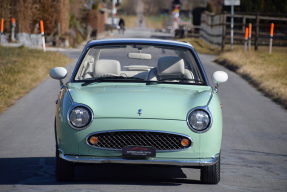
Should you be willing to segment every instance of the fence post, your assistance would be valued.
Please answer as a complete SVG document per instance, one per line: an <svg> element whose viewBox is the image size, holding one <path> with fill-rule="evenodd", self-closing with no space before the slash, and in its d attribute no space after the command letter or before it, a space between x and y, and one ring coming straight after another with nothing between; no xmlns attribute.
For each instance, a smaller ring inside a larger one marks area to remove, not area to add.
<svg viewBox="0 0 287 192"><path fill-rule="evenodd" d="M61 26L59 22L58 24L58 35L60 38L61 34Z"/></svg>
<svg viewBox="0 0 287 192"><path fill-rule="evenodd" d="M44 29L43 22L41 19L40 24L40 28L42 36L43 50L45 53L46 51L45 42L44 33Z"/></svg>
<svg viewBox="0 0 287 192"><path fill-rule="evenodd" d="M226 30L225 32L226 28L225 23L226 19L226 15L225 14L221 15L223 16L222 29L222 42L221 51L224 51L225 43L225 42Z"/></svg>
<svg viewBox="0 0 287 192"><path fill-rule="evenodd" d="M246 27L245 31L245 35L244 48L244 52L246 52L247 45L248 35L248 28Z"/></svg>
<svg viewBox="0 0 287 192"><path fill-rule="evenodd" d="M250 51L251 47L251 41L252 29L252 25L253 24L249 23L249 31L248 44L248 51Z"/></svg>
<svg viewBox="0 0 287 192"><path fill-rule="evenodd" d="M243 33L244 31L244 30L246 22L246 17L247 16L243 15L242 20L243 25L242 27Z"/></svg>
<svg viewBox="0 0 287 192"><path fill-rule="evenodd" d="M256 26L255 41L255 51L258 50L258 46L259 32L259 13L257 13L256 16Z"/></svg>
<svg viewBox="0 0 287 192"><path fill-rule="evenodd" d="M231 27L230 38L230 42L231 50L233 50L233 33L234 19L234 5L231 5L231 25L230 29Z"/></svg>
<svg viewBox="0 0 287 192"><path fill-rule="evenodd" d="M271 54L272 45L273 35L274 25L275 24L271 23L270 36L269 50L269 54Z"/></svg>
<svg viewBox="0 0 287 192"><path fill-rule="evenodd" d="M0 45L2 45L3 40L3 36L2 38L3 34L4 21L3 17L1 20L1 24L0 35L1 36L0 39Z"/></svg>

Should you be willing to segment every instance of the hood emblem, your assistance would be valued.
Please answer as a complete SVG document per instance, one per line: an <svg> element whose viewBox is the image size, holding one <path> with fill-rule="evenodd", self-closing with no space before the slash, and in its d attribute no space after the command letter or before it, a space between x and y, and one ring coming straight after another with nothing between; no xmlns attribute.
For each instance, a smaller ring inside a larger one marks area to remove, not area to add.
<svg viewBox="0 0 287 192"><path fill-rule="evenodd" d="M139 117L142 113L142 109L139 109L138 111Z"/></svg>

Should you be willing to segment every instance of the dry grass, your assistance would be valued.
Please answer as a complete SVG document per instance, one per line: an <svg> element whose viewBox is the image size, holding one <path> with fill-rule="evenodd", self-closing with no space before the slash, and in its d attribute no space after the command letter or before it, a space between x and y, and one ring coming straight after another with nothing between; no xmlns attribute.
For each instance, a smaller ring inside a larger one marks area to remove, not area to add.
<svg viewBox="0 0 287 192"><path fill-rule="evenodd" d="M268 47L259 47L259 51L254 51L253 46L251 52L243 52L243 46L235 46L233 51L228 51L221 54L216 60L219 63L223 65L241 75L241 76L274 101L282 106L287 109L287 48L277 47L273 47L272 54L268 54Z"/></svg>
<svg viewBox="0 0 287 192"><path fill-rule="evenodd" d="M163 18L158 16L146 16L145 19L146 25L148 28L157 29L162 29L163 25L162 27Z"/></svg>
<svg viewBox="0 0 287 192"><path fill-rule="evenodd" d="M210 46L201 39L189 38L184 38L182 39L177 39L180 41L185 41L190 43L195 49L198 53L205 54L210 54L217 55L221 53L220 48L216 47L212 47Z"/></svg>
<svg viewBox="0 0 287 192"><path fill-rule="evenodd" d="M243 45L234 45L233 51L230 51L230 46L226 44L224 52L221 52L220 48L211 47L202 40L200 39L188 38L183 39L177 39L181 41L186 41L192 44L195 49L198 53L219 55L216 60L216 62L239 74L246 80L256 88L274 101L279 104L287 110L287 48L281 47L272 47L272 54L268 54L268 46L260 46L258 51L254 51L254 47L251 47L251 52L243 52Z"/></svg>
<svg viewBox="0 0 287 192"><path fill-rule="evenodd" d="M64 66L71 61L64 55L60 53L56 52L45 52L38 50L34 50L26 48L6 48L0 47L0 109L0 113L6 110L9 106L13 105L15 101L23 96L33 88L37 86L37 84L47 78L49 74L49 70L54 67L59 66Z"/></svg>
<svg viewBox="0 0 287 192"><path fill-rule="evenodd" d="M129 15L125 16L122 15L118 17L122 17L124 19L126 28L134 28L136 27L136 23L138 18L137 16Z"/></svg>

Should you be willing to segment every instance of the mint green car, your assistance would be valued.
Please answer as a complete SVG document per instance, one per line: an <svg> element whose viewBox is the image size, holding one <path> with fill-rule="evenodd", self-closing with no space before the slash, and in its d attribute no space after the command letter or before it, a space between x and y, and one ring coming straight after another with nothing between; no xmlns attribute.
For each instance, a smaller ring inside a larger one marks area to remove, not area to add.
<svg viewBox="0 0 287 192"><path fill-rule="evenodd" d="M59 181L74 180L75 166L86 163L95 164L117 164L164 165L197 168L201 169L201 182L211 184L217 184L220 180L220 153L222 137L222 113L221 104L217 94L218 84L224 82L229 78L224 71L217 71L212 75L212 79L216 85L214 90L210 85L198 56L190 43L173 41L146 39L110 39L108 40L91 40L85 47L76 65L70 80L64 86L62 79L66 77L67 73L66 69L59 67L51 69L50 74L52 78L60 80L61 89L56 102L55 119L56 154L56 179Z"/></svg>

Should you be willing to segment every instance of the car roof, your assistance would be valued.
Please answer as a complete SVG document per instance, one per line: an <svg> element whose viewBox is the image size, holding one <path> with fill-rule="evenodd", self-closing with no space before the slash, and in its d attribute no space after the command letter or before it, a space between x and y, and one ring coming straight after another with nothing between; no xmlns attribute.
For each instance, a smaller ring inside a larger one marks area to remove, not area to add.
<svg viewBox="0 0 287 192"><path fill-rule="evenodd" d="M193 47L190 43L186 42L182 42L173 40L152 39L136 38L115 38L113 39L93 40L90 40L87 44L86 46L101 44L101 45L105 44L118 43L140 43L153 44L170 45L180 46L187 47Z"/></svg>

